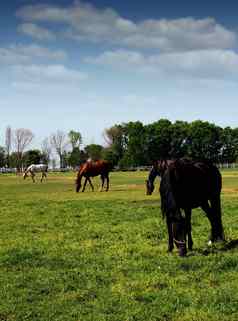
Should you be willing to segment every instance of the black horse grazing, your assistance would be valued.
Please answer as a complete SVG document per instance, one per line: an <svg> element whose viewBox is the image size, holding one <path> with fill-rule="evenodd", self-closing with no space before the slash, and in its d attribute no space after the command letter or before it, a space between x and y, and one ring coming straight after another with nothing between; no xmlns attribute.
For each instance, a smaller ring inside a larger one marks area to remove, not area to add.
<svg viewBox="0 0 238 321"><path fill-rule="evenodd" d="M168 251L172 251L175 243L179 250L180 257L186 255L186 235L188 238L188 247L191 251L193 244L191 230L191 213L193 208L201 207L204 211L210 222L211 226L211 241L224 240L223 228L222 224L220 195L222 184L221 175L217 167L209 162L200 162L182 159L171 161L159 161L154 164L149 174L148 180L146 181L147 193L148 195L152 194L154 187L154 180L158 174L161 178L160 189L162 215L166 217L169 238L168 247ZM183 216L181 210L185 211Z"/></svg>

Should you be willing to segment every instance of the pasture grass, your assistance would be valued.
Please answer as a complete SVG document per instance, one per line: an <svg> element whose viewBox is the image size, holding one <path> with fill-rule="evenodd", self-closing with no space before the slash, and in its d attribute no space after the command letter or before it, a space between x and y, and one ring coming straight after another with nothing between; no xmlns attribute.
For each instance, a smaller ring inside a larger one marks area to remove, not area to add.
<svg viewBox="0 0 238 321"><path fill-rule="evenodd" d="M88 189L83 193L76 194L74 190L75 173L49 174L47 182L33 184L29 179L25 181L20 177L13 175L0 175L0 321L11 321L133 321L238 321L238 315L238 171L223 171L223 190L222 194L223 218L227 243L208 247L207 242L210 228L206 218L199 209L193 211L192 222L193 229L194 249L186 258L177 257L177 250L172 254L167 253L167 235L165 223L161 217L158 187L152 196L146 196L144 184L147 172L115 172L111 174L111 188L109 192L92 192ZM96 177L93 182L99 189L99 181Z"/></svg>

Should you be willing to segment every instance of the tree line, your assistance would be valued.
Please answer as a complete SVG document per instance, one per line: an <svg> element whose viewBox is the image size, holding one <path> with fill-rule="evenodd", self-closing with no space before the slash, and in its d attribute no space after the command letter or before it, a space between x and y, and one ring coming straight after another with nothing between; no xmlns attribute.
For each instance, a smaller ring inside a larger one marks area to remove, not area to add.
<svg viewBox="0 0 238 321"><path fill-rule="evenodd" d="M115 125L110 128L105 130L105 136L109 147L107 151L108 158L114 163L122 167L150 165L154 160L163 159L171 159L183 157L187 157L201 160L206 159L216 163L232 163L237 161L238 153L238 128L227 127L223 128L207 121L196 120L192 122L180 121L175 121L174 123L167 119L161 119L150 124L146 125L138 121Z"/></svg>
<svg viewBox="0 0 238 321"><path fill-rule="evenodd" d="M56 163L55 155L57 155L60 168L71 167L76 167L89 158L94 160L103 158L110 161L113 165L122 168L138 166L150 165L154 160L164 158L174 158L187 157L195 159L207 159L217 163L232 163L237 161L238 155L238 128L227 127L223 128L207 121L196 120L192 122L178 121L172 122L167 119L161 119L145 126L141 121L116 124L109 128L105 129L103 134L105 141L105 146L97 144L90 144L82 147L82 134L78 131L72 130L66 134L64 131L59 130L44 139L41 144L41 148L37 149L28 149L34 138L33 132L29 129L21 128L13 130L9 125L6 129L5 136L5 146L0 146L0 167L7 167L16 168L20 170L33 163L51 163L51 167L56 167Z"/></svg>

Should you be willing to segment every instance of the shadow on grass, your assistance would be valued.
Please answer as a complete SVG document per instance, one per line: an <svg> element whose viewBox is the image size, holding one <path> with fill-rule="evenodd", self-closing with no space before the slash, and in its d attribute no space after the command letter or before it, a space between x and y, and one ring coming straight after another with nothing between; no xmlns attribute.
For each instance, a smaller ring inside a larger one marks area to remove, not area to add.
<svg viewBox="0 0 238 321"><path fill-rule="evenodd" d="M220 243L222 244L216 243L210 247L207 247L207 248L203 250L199 250L197 251L199 254L207 256L207 255L221 252L225 252L233 249L238 248L238 239L234 239L234 240L227 241Z"/></svg>

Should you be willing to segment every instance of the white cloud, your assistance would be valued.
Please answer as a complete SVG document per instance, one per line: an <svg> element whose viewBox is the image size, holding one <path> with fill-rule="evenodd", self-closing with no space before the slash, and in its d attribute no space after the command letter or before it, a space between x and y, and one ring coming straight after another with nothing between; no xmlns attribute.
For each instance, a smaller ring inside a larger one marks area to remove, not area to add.
<svg viewBox="0 0 238 321"><path fill-rule="evenodd" d="M48 22L60 24L64 26L66 36L80 40L95 42L106 42L112 44L137 48L156 48L163 52L188 51L206 49L219 49L232 48L236 45L237 39L236 34L216 22L213 18L195 19L190 17L171 20L165 19L156 20L150 19L135 23L131 20L125 19L112 9L98 9L88 3L75 2L74 5L66 7L59 7L51 5L34 5L22 7L16 15L26 21L37 22Z"/></svg>
<svg viewBox="0 0 238 321"><path fill-rule="evenodd" d="M61 84L69 84L69 85L73 84L77 85L80 81L81 82L87 78L86 74L77 70L69 69L62 65L49 65L45 66L35 65L27 65L29 66L22 65L18 65L11 68L15 81L18 85L21 81L25 87L27 83L35 85L36 84L48 85Z"/></svg>
<svg viewBox="0 0 238 321"><path fill-rule="evenodd" d="M0 64L17 64L28 63L32 62L36 58L40 59L61 60L66 59L67 56L65 52L61 50L51 50L45 47L40 46L36 44L26 45L22 45L14 44L7 47L0 47Z"/></svg>
<svg viewBox="0 0 238 321"><path fill-rule="evenodd" d="M137 66L141 67L146 64L146 59L143 54L140 53L135 51L130 51L121 49L119 50L111 51L107 51L96 57L89 57L85 59L86 62L95 64L104 65L110 65L118 68L119 67L133 67Z"/></svg>
<svg viewBox="0 0 238 321"><path fill-rule="evenodd" d="M30 23L23 23L18 26L18 31L29 36L39 40L51 40L55 38L55 37L54 33L50 31L45 28L37 26L36 24Z"/></svg>
<svg viewBox="0 0 238 321"><path fill-rule="evenodd" d="M102 65L108 65L116 68L120 68L124 67L127 71L129 69L136 71L151 72L159 74L163 73L168 75L171 77L182 74L186 76L190 76L202 78L238 78L238 54L231 50L209 50L191 51L180 53L166 53L158 55L149 55L147 56L135 51L118 50L114 51L108 51L96 57L87 58L86 62Z"/></svg>

